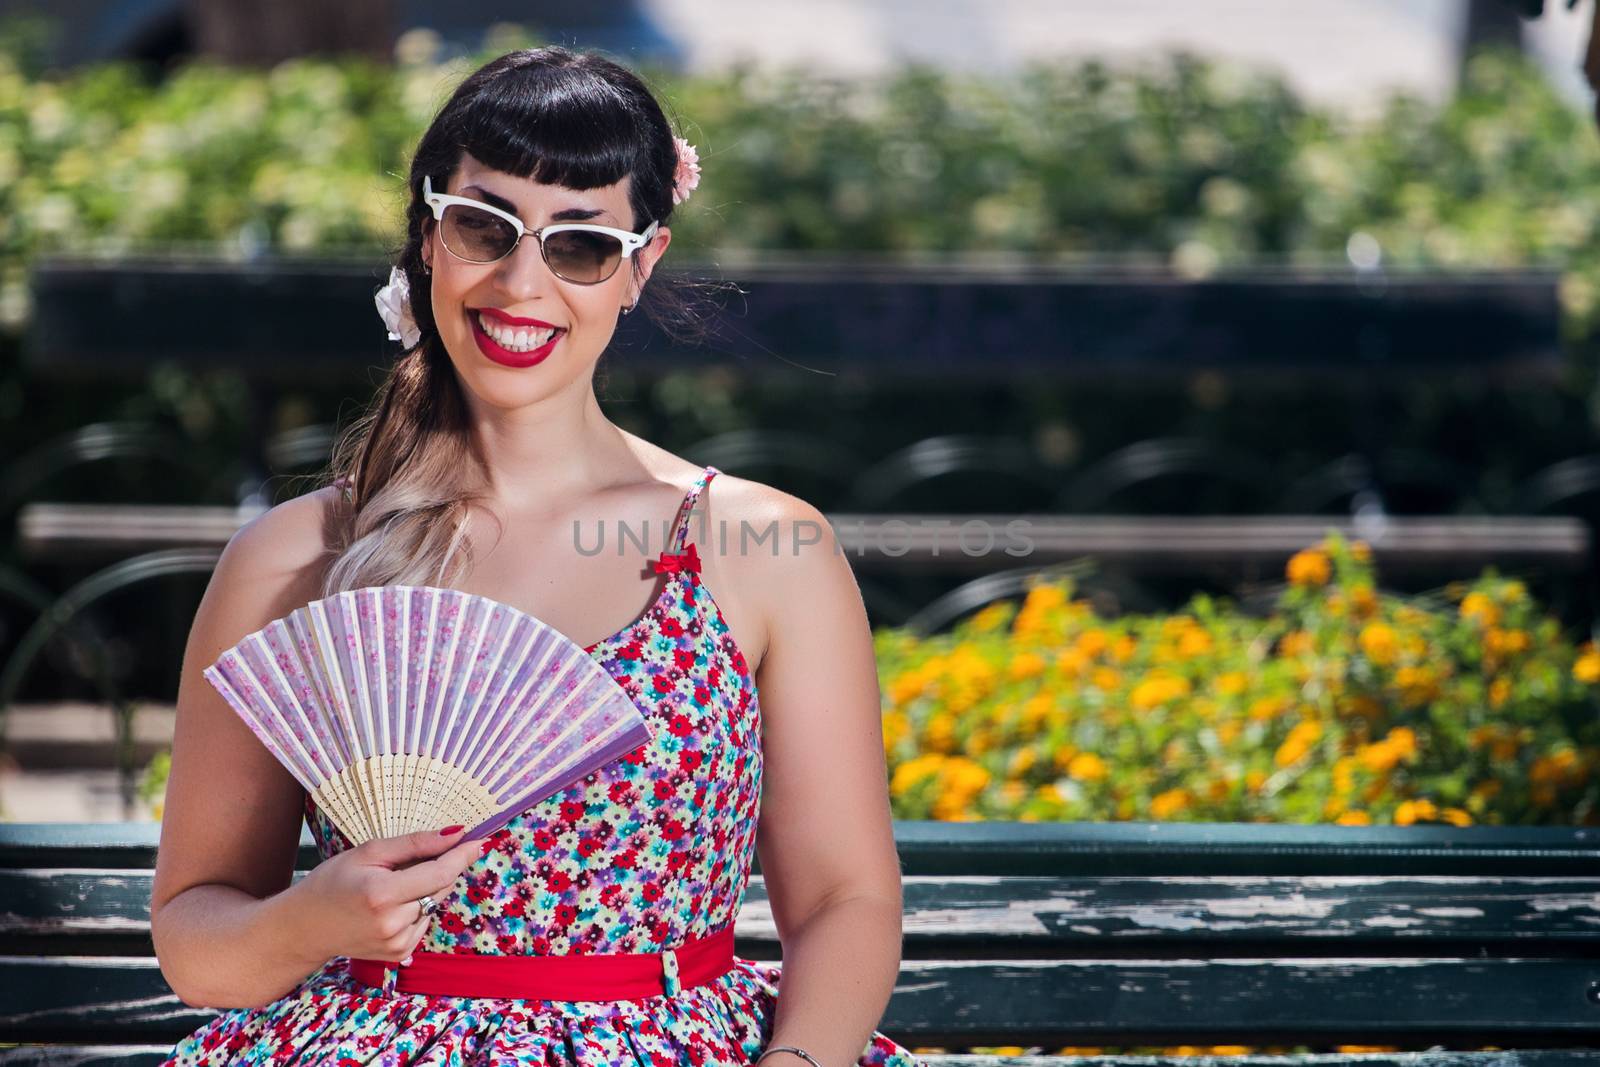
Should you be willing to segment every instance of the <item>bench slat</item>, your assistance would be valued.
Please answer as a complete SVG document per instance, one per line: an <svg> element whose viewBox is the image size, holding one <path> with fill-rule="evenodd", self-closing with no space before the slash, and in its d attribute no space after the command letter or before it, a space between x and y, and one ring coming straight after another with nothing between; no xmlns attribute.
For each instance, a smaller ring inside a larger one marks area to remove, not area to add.
<svg viewBox="0 0 1600 1067"><path fill-rule="evenodd" d="M1442 952L1462 943L1503 955L1600 956L1600 879L1427 877L1359 878L1093 878L910 876L903 878L905 958L1056 956L1069 949L1095 954L1265 953L1292 956L1398 951L1413 955ZM78 870L0 871L0 937L16 954L150 955L148 908L153 877L149 871ZM752 876L735 928L743 943L767 945L776 957L778 938L762 876Z"/></svg>
<svg viewBox="0 0 1600 1067"><path fill-rule="evenodd" d="M1172 823L1134 821L1041 823L1037 822L893 820L893 831L904 875L1111 876L1459 875L1592 877L1600 868L1600 827L1444 825L1358 826L1230 822ZM0 870L54 868L153 869L161 826L154 822L119 823L0 823ZM302 828L298 868L310 870L320 861L308 831Z"/></svg>
<svg viewBox="0 0 1600 1067"><path fill-rule="evenodd" d="M170 1045L26 1045L10 1048L0 1048L0 1063L10 1067L159 1067L170 1051Z"/></svg>
<svg viewBox="0 0 1600 1067"><path fill-rule="evenodd" d="M1183 1042L1299 1045L1324 1043L1500 1045L1555 1044L1600 1048L1596 1006L1584 993L1597 975L1592 961L1347 958L1320 960L1063 960L905 961L880 1029L904 1043L930 1046L1161 1044ZM153 959L0 957L0 987L9 992L0 1012L0 1041L80 1041L86 1027L109 1041L174 1041L216 1013L185 1005L171 994Z"/></svg>

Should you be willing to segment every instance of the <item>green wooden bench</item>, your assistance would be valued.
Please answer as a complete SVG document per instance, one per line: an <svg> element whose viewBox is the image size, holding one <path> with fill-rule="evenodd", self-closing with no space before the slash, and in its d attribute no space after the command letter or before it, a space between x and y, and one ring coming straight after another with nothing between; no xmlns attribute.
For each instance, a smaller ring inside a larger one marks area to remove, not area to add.
<svg viewBox="0 0 1600 1067"><path fill-rule="evenodd" d="M1190 1063L1600 1065L1600 827L1298 826L1256 823L957 823L898 821L894 830L906 877L902 974L879 1027L939 1066L1045 1063L1032 1053L1095 1049L1094 1062L1151 1065ZM133 824L0 824L0 1044L0 1063L151 1064L213 1013L178 1001L160 975L148 935L148 904L159 826ZM779 945L758 872L737 921L737 952L749 958L779 959ZM1194 1059L1170 1050L1211 1045L1245 1046L1255 1052ZM967 1055L971 1047L1021 1046L1028 1056ZM301 869L317 862L309 836L302 835ZM1395 1052L1339 1051L1340 1046L1390 1046Z"/></svg>

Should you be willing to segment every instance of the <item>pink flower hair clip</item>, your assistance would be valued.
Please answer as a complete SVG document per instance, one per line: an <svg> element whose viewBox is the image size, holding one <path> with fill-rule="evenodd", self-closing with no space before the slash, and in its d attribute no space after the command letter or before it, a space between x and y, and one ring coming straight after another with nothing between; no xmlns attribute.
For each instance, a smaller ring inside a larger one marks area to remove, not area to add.
<svg viewBox="0 0 1600 1067"><path fill-rule="evenodd" d="M683 138L675 135L674 140L677 152L677 161L673 184L673 205L681 204L697 186L699 182L700 172L697 149Z"/></svg>

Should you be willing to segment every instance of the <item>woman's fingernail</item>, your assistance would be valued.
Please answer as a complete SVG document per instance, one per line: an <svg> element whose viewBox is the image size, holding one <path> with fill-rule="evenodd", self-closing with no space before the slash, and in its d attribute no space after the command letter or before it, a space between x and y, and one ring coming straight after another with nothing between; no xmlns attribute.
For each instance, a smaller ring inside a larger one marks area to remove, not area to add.
<svg viewBox="0 0 1600 1067"><path fill-rule="evenodd" d="M446 836L460 831L464 829L464 824L456 824L444 828L439 831L440 836Z"/></svg>

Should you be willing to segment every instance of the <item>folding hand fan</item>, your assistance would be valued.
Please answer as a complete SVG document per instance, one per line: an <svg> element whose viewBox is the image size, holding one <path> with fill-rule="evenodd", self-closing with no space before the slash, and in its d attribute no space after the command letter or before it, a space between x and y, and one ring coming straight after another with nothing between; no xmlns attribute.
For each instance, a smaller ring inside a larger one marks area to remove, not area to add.
<svg viewBox="0 0 1600 1067"><path fill-rule="evenodd" d="M462 839L485 837L518 813L650 739L651 733L637 705L587 652L541 620L487 597L430 586L384 585L346 591L310 603L240 639L202 673L352 843L460 822L469 826Z"/></svg>

